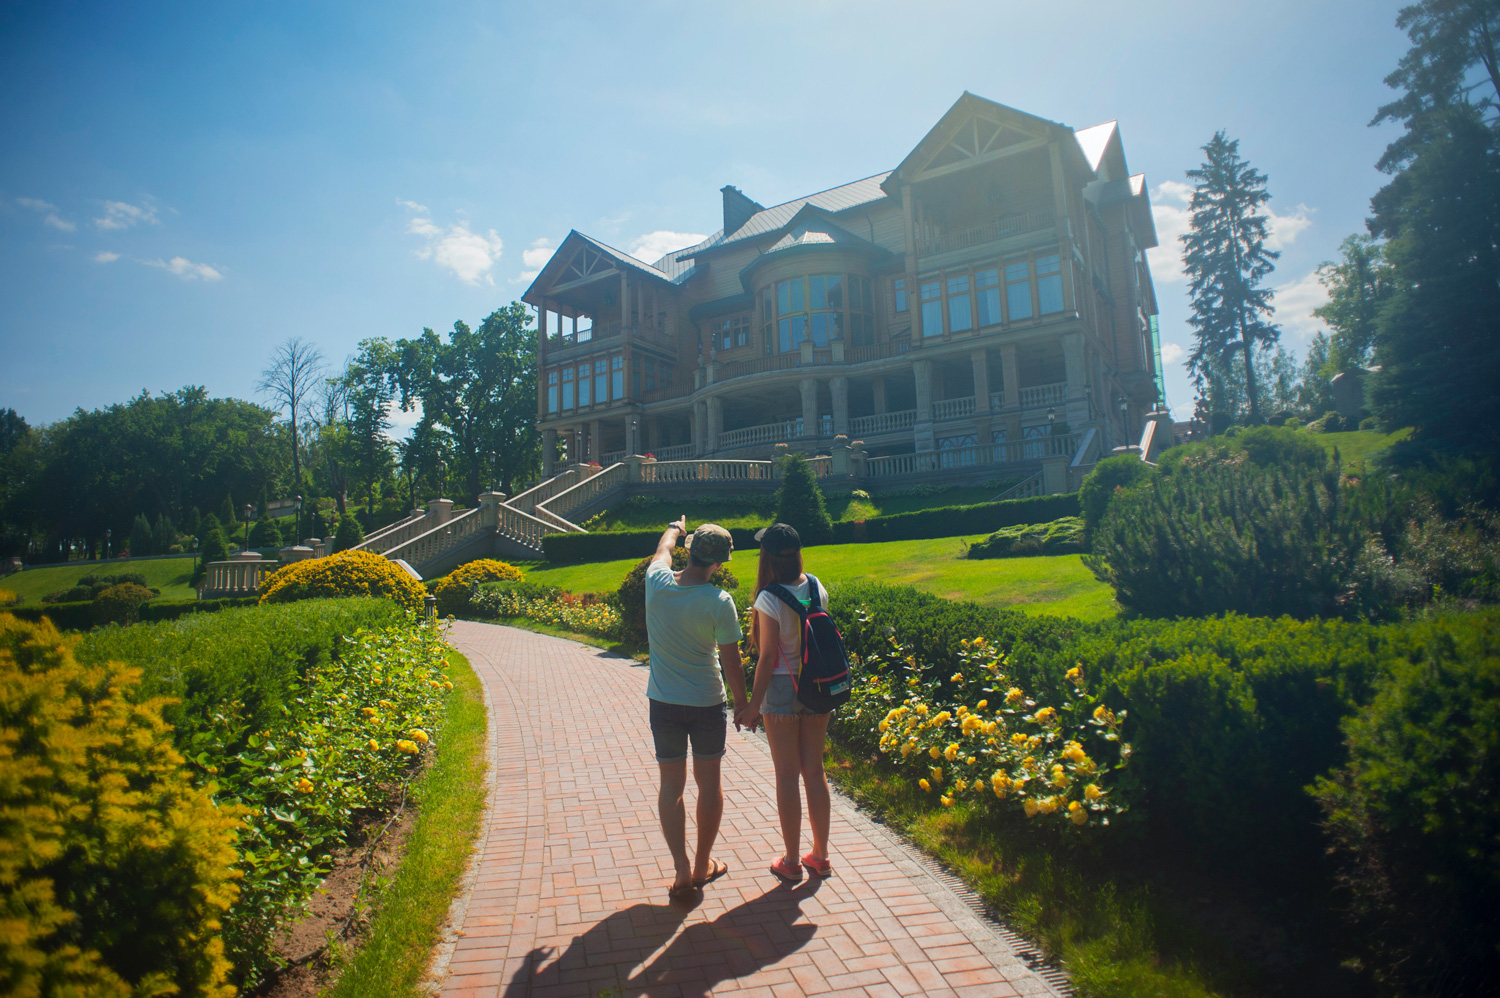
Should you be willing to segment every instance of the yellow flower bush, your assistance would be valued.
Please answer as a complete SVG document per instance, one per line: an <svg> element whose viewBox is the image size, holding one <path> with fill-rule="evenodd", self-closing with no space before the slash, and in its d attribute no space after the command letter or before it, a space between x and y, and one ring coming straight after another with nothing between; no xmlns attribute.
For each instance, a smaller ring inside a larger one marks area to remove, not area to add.
<svg viewBox="0 0 1500 998"><path fill-rule="evenodd" d="M352 550L339 552L331 556L294 562L280 568L265 579L260 588L260 604L290 602L304 599L357 596L390 598L408 610L421 611L426 594L421 584L395 563L368 551Z"/></svg>
<svg viewBox="0 0 1500 998"><path fill-rule="evenodd" d="M1128 762L1131 747L1120 740L1119 730L1126 713L1113 713L1089 693L1082 664L1067 671L1068 691L1058 703L1040 705L1005 673L1005 656L983 637L961 642L960 667L946 682L926 678L945 674L916 660L911 648L890 638L888 649L863 661L851 704L860 716L871 716L878 747L899 769L918 763L927 772L917 783L926 792L940 792L940 803L947 808L972 788L993 808L1018 809L1029 818L1066 818L1067 825L1107 824L1126 807L1109 780ZM986 682L973 704L951 702L953 683L961 686ZM947 762L946 784L944 769L926 760ZM1004 701L991 710L991 696Z"/></svg>
<svg viewBox="0 0 1500 998"><path fill-rule="evenodd" d="M484 583L497 581L520 582L525 581L523 571L508 563L497 559L480 559L460 566L437 582L431 591L437 600L437 610L440 615L459 614L465 609L473 593L473 587Z"/></svg>
<svg viewBox="0 0 1500 998"><path fill-rule="evenodd" d="M473 601L474 608L482 614L502 618L520 618L551 625L578 633L616 640L623 638L625 630L621 614L608 604L577 597L561 592L546 596L529 594L523 591L495 588L482 590Z"/></svg>

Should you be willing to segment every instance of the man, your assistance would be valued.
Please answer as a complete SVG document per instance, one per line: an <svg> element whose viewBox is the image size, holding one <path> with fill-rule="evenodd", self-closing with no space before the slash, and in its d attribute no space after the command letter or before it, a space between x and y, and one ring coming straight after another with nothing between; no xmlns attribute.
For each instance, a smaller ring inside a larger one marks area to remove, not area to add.
<svg viewBox="0 0 1500 998"><path fill-rule="evenodd" d="M659 812L662 829L676 869L669 897L681 898L728 872L727 865L711 857L724 808L720 772L727 727L723 689L727 678L737 715L747 702L744 676L739 653L740 628L735 607L729 594L709 583L710 577L731 558L732 538L722 526L702 524L688 543L689 564L679 572L672 571L671 553L687 536L684 517L666 528L646 572L646 615L650 660L647 694L650 702L650 720L660 772ZM697 789L697 850L691 866L686 853L684 792L690 741Z"/></svg>

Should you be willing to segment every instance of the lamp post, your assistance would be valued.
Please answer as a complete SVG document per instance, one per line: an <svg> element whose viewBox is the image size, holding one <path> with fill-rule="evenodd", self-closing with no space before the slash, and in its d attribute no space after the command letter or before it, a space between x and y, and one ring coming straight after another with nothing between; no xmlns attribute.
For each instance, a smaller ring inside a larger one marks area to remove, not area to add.
<svg viewBox="0 0 1500 998"><path fill-rule="evenodd" d="M299 494L294 497L294 513L295 517L294 544L299 543L301 539L300 522L300 513L303 501L302 496Z"/></svg>
<svg viewBox="0 0 1500 998"><path fill-rule="evenodd" d="M1085 394L1088 411L1088 419L1092 421L1093 415L1092 401L1093 391L1093 385L1090 383L1085 385Z"/></svg>
<svg viewBox="0 0 1500 998"><path fill-rule="evenodd" d="M447 465L445 461L439 460L437 467L438 476L437 485L437 494L436 498L441 499L443 496L447 471Z"/></svg>
<svg viewBox="0 0 1500 998"><path fill-rule="evenodd" d="M199 538L195 536L189 538L190 544L190 549L193 553L193 558L194 562L192 578L196 580L198 567L198 556Z"/></svg>
<svg viewBox="0 0 1500 998"><path fill-rule="evenodd" d="M498 491L498 471L497 454L493 449L489 453L490 465L491 491L494 492Z"/></svg>
<svg viewBox="0 0 1500 998"><path fill-rule="evenodd" d="M110 528L106 528L105 535L105 558L108 559L111 555L111 545L112 531Z"/></svg>
<svg viewBox="0 0 1500 998"><path fill-rule="evenodd" d="M254 511L253 505L248 503L244 505L243 510L245 517L245 541L244 550L248 551L249 547L250 521Z"/></svg>

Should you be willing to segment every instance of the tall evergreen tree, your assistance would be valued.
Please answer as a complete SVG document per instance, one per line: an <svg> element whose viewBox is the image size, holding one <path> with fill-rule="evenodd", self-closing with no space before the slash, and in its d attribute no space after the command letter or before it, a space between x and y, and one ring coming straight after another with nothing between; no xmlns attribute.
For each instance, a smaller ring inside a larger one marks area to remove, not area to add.
<svg viewBox="0 0 1500 998"><path fill-rule="evenodd" d="M1382 306L1390 298L1394 288L1392 271L1385 258L1383 245L1366 236L1351 235L1340 246L1340 261L1327 261L1317 268L1317 277L1328 293L1329 301L1313 311L1313 315L1325 322L1332 333L1326 344L1326 368L1322 373L1329 379L1343 371L1368 366L1375 341L1377 317Z"/></svg>
<svg viewBox="0 0 1500 998"><path fill-rule="evenodd" d="M1260 422L1255 357L1256 347L1268 347L1279 339L1279 329L1268 320L1273 312L1271 289L1260 287L1279 254L1265 248L1268 217L1259 210L1270 199L1265 178L1238 155L1238 143L1219 131L1203 149L1207 157L1200 168L1186 173L1195 186L1190 204L1191 228L1182 238L1193 315L1188 319L1195 331L1195 343L1186 366L1201 386L1208 376L1228 376L1235 368L1227 362L1235 349L1243 353L1242 375L1251 422Z"/></svg>

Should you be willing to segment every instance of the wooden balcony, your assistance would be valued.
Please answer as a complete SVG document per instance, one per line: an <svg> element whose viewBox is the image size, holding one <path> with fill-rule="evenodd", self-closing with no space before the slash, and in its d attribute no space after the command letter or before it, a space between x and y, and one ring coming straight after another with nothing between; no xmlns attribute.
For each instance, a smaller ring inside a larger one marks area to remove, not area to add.
<svg viewBox="0 0 1500 998"><path fill-rule="evenodd" d="M1054 215L1050 212L1032 212L1009 216L976 226L953 230L928 233L919 240L918 249L919 255L926 256L966 249L1012 237L1053 227Z"/></svg>

